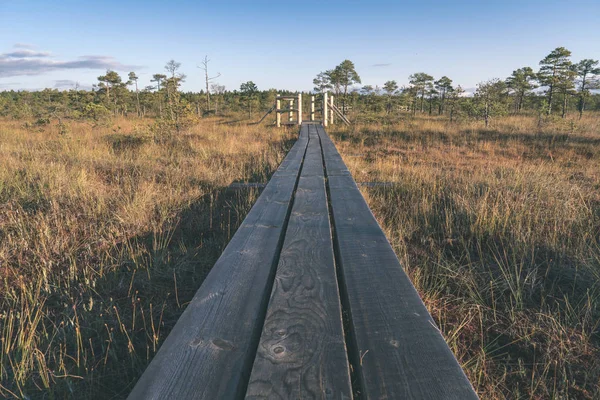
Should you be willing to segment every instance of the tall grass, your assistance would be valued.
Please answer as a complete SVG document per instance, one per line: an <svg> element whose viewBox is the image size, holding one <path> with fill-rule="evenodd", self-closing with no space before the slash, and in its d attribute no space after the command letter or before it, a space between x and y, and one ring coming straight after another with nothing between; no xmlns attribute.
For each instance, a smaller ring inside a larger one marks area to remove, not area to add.
<svg viewBox="0 0 600 400"><path fill-rule="evenodd" d="M526 117L508 117L496 121L487 130L478 122L449 123L438 118L401 118L392 123L330 129L337 146L357 181L386 181L394 184L381 188L364 188L363 192L429 309L480 395L483 399L600 399L600 116L594 115L579 121L543 120Z"/></svg>
<svg viewBox="0 0 600 400"><path fill-rule="evenodd" d="M233 181L266 181L286 153L294 133L256 127L220 125L209 119L179 135L161 135L142 121L119 120L105 127L78 123L45 126L0 120L0 398L125 398L259 194L255 189L231 191L224 189ZM600 393L600 116L590 115L579 121L548 120L529 117L508 117L494 121L487 130L478 122L447 123L444 119L403 116L376 124L328 129L357 181L391 181L393 185L362 190L429 309L483 399L596 399Z"/></svg>
<svg viewBox="0 0 600 400"><path fill-rule="evenodd" d="M288 132L255 127L218 125L216 121L205 121L183 133L172 136L156 135L144 121L119 120L105 127L96 127L83 123L40 126L14 121L0 121L0 316L0 398L109 398L126 396L215 261L258 195L255 189L231 191L224 189L233 181L267 181L287 151L292 135Z"/></svg>

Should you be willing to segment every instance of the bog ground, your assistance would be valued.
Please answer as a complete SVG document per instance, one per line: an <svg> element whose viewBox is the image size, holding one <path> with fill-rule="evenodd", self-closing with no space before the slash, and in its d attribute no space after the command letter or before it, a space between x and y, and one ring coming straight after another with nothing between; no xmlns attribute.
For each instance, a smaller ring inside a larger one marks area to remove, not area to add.
<svg viewBox="0 0 600 400"><path fill-rule="evenodd" d="M125 398L259 194L259 188L225 190L234 181L266 182L293 143L298 129L280 130L260 126L218 125L219 118L207 118L180 133L164 137L155 134L146 120L119 120L103 125L67 121L66 126L0 121L0 257L1 395L10 398ZM401 115L376 123L329 127L329 133L357 182L389 182L383 187L361 188L405 268L482 399L597 398L600 373L600 242L600 116L590 113L580 121L529 117L505 117L494 120L487 129L478 121L451 122L437 117Z"/></svg>

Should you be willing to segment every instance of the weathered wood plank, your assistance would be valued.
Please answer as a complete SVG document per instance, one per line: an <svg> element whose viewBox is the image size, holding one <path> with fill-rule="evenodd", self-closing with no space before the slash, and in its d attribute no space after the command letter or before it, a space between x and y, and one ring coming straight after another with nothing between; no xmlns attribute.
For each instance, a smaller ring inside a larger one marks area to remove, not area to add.
<svg viewBox="0 0 600 400"><path fill-rule="evenodd" d="M342 300L349 317L350 333L349 352L361 398L370 399L478 399L474 390L432 319L407 275L403 271L395 254L336 149L322 127L318 127L324 153L335 236L334 240L340 271Z"/></svg>
<svg viewBox="0 0 600 400"><path fill-rule="evenodd" d="M350 399L352 395L348 362L343 332L340 302L335 268L320 142L315 125L311 125L309 143L290 218L262 333L247 392L246 399L298 399L321 398Z"/></svg>
<svg viewBox="0 0 600 400"><path fill-rule="evenodd" d="M287 220L291 206L292 197L308 141L308 129L303 129L298 140L280 166L171 332L129 396L130 399L228 399L241 397L245 392L261 329Z"/></svg>

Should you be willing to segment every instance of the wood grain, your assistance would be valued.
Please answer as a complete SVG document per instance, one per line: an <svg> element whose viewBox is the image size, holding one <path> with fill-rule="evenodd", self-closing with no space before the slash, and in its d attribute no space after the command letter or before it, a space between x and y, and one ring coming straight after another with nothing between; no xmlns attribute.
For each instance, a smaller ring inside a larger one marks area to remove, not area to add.
<svg viewBox="0 0 600 400"><path fill-rule="evenodd" d="M131 399L176 399L301 398L352 399L348 360L352 361L355 394L366 399L478 399L474 391L399 262L337 150L320 124L303 124L298 140L269 183L130 395ZM347 320L345 339L342 324L340 297Z"/></svg>
<svg viewBox="0 0 600 400"><path fill-rule="evenodd" d="M299 138L280 166L194 297L129 396L130 399L225 399L238 398L244 395L261 330L275 269L282 243L286 222L291 206L292 197L308 141L308 128L301 130Z"/></svg>
<svg viewBox="0 0 600 400"><path fill-rule="evenodd" d="M309 143L291 214L262 333L247 392L246 399L350 399L352 395L348 363L342 324L341 309L335 268L320 142L315 125L310 125Z"/></svg>
<svg viewBox="0 0 600 400"><path fill-rule="evenodd" d="M458 400L477 399L475 392L421 300L417 292L402 268L392 248L366 203L338 152L322 127L318 127L324 154L335 235L334 239L340 271L343 301L349 315L351 338L348 344L350 356L356 376L361 398L370 399L454 399Z"/></svg>

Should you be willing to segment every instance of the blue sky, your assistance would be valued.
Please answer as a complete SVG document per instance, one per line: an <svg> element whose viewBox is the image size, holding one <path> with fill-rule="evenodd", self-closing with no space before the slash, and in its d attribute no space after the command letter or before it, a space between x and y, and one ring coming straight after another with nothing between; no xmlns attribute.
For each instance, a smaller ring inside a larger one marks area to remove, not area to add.
<svg viewBox="0 0 600 400"><path fill-rule="evenodd" d="M295 90L310 90L314 75L349 59L354 62L364 84L379 85L394 78L401 85L406 84L411 73L426 72L437 78L446 75L465 88L471 88L481 81L492 78L504 78L517 68L528 65L537 70L538 62L555 47L564 46L572 51L574 62L583 58L600 59L600 0L444 1L433 0L413 1L320 1L308 0L296 2L255 0L251 1L169 1L0 0L0 89L37 89L45 87L69 88L75 81L88 88L106 68L114 68L125 76L131 69L138 73L142 87L148 84L152 73L164 73L164 64L172 58L182 63L181 71L188 76L184 90L200 90L203 86L202 71L196 67L206 54L211 59L210 70L222 73L218 81L230 90L237 89L242 82L253 80L260 89L277 88Z"/></svg>

